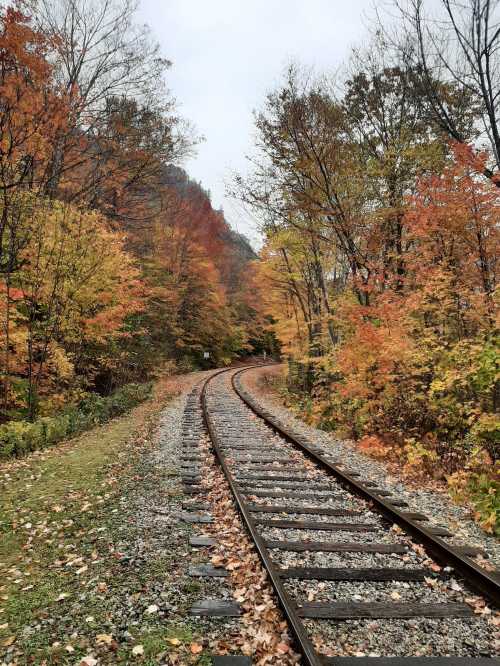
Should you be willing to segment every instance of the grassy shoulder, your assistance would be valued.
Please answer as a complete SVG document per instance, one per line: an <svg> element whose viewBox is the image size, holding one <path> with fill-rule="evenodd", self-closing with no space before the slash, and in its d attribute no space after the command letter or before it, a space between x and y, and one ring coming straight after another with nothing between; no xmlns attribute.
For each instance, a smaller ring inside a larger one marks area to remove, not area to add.
<svg viewBox="0 0 500 666"><path fill-rule="evenodd" d="M147 663L157 663L157 656L181 645L191 646L193 638L189 628L169 625L158 612L152 581L168 572L168 561L131 562L131 543L139 536L127 507L127 491L141 483L140 461L155 445L152 434L160 412L172 393L172 382L160 381L155 388L154 397L127 414L61 445L0 465L0 664L65 664L126 663L137 660ZM120 622L126 614L129 621Z"/></svg>

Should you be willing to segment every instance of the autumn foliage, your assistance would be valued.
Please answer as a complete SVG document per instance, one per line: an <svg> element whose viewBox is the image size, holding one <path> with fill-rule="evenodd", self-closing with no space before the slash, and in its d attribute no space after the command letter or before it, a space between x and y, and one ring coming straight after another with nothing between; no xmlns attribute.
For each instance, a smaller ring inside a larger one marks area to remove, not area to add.
<svg viewBox="0 0 500 666"><path fill-rule="evenodd" d="M356 62L343 98L335 98L328 89L292 67L281 89L269 96L265 108L257 118L259 152L250 178L236 180L237 195L261 215L266 240L257 270L263 307L288 361L287 398L310 421L358 440L363 451L399 462L408 474L447 480L454 493L471 496L485 529L498 530L497 468L500 443L498 353L498 267L500 203L498 186L484 175L489 157L469 144L452 142L438 133L423 114L410 72L383 66L383 55L372 54Z"/></svg>
<svg viewBox="0 0 500 666"><path fill-rule="evenodd" d="M259 333L254 310L246 305L242 271L254 254L247 241L230 229L221 211L213 210L208 194L176 165L196 142L187 126L179 117L162 81L170 63L159 56L157 44L139 38L131 3L110 3L101 19L84 3L68 3L67 12L74 12L73 32L69 35L56 7L42 3L31 17L22 3L3 8L0 20L0 423L55 415L80 403L92 392L105 396L126 384L148 381L168 360L175 367L187 369L228 363L251 348L250 337Z"/></svg>

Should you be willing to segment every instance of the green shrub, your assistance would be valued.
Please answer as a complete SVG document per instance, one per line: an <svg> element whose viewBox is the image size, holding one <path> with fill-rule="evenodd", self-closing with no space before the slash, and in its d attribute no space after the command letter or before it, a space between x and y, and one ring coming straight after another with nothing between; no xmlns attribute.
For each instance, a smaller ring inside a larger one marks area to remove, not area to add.
<svg viewBox="0 0 500 666"><path fill-rule="evenodd" d="M468 483L468 489L469 495L476 512L476 518L484 530L500 537L500 482L493 479L486 473L472 474Z"/></svg>
<svg viewBox="0 0 500 666"><path fill-rule="evenodd" d="M43 417L33 423L22 421L12 421L0 426L0 459L12 457L19 457L33 451L40 450L86 430L98 424L102 424L117 416L122 414L145 400L150 396L152 387L151 382L146 384L131 384L123 386L110 396L104 397L94 394L87 395L78 405L69 407L59 415L52 417Z"/></svg>

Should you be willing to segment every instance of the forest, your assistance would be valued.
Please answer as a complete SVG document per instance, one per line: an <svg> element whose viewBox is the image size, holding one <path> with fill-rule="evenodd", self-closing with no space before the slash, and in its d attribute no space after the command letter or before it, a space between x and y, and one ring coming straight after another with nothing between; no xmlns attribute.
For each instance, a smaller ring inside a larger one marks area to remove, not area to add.
<svg viewBox="0 0 500 666"><path fill-rule="evenodd" d="M248 173L233 176L229 192L259 220L264 245L258 254L211 204L210 195L182 169L183 160L195 151L199 138L165 84L170 66L147 27L137 24L134 1L41 0L7 4L1 12L0 130L0 458L36 450L117 415L148 396L151 381L165 365L177 372L220 366L265 350L286 361L285 400L310 422L356 440L370 455L402 462L406 474L445 480L454 496L472 499L480 522L488 532L498 529L499 372L498 367L498 267L500 158L498 30L492 4L473 0L467 5L445 0L439 19L428 16L422 0L395 5L397 18L375 20L368 46L353 49L345 66L333 75L314 71L294 61L255 115L255 145Z"/></svg>
<svg viewBox="0 0 500 666"><path fill-rule="evenodd" d="M243 275L250 276L256 255L247 240L229 227L222 211L213 209L209 194L180 167L182 160L194 150L199 139L187 121L178 114L175 102L164 82L171 63L164 59L148 28L137 24L135 2L42 1L35 3L14 2L2 9L0 43L0 96L2 108L0 123L0 458L39 448L116 414L147 395L148 383L166 363L178 371L225 364L259 346L263 332Z"/></svg>
<svg viewBox="0 0 500 666"><path fill-rule="evenodd" d="M399 464L409 477L443 480L455 498L472 500L478 521L488 532L498 531L500 418L498 287L500 140L498 105L500 90L499 33L496 3L442 1L438 15L422 0L393 4L391 17L380 13L366 47L354 48L345 66L333 75L314 71L294 62L255 115L256 142L249 173L235 176L231 191L261 218L264 241L255 283L262 286L259 296L288 364L286 381L281 388L287 403L312 424L358 441L359 447L370 455Z"/></svg>

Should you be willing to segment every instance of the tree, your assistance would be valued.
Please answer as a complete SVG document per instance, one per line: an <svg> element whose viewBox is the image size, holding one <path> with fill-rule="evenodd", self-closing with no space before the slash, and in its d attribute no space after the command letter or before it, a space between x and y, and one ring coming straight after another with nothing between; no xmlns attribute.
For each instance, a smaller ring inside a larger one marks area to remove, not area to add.
<svg viewBox="0 0 500 666"><path fill-rule="evenodd" d="M500 180L497 173L500 168L500 131L498 113L498 101L500 93L500 58L499 54L500 32L500 5L498 0L471 0L465 3L455 0L441 0L433 12L425 12L426 5L424 0L409 0L402 2L395 0L403 23L398 29L402 37L398 41L400 51L403 58L419 71L422 97L430 114L452 140L466 145L476 138L485 138L491 150L490 157L482 173L500 186ZM462 99L462 109L469 107L480 120L480 125L476 124L472 132L469 122L464 126L462 122L463 117L450 102L457 99L457 95L450 95L450 83Z"/></svg>
<svg viewBox="0 0 500 666"><path fill-rule="evenodd" d="M56 137L66 126L67 98L55 85L52 68L47 59L53 49L53 44L44 34L32 28L29 18L14 5L1 10L0 57L0 208L0 275L4 280L2 316L2 327L5 338L5 345L2 350L2 392L5 406L9 392L10 359L11 355L10 322L12 299L11 286L11 275L18 269L22 251L29 241L30 228L25 222L36 206L36 198L44 189L47 181L51 147ZM31 191L31 197L24 196L27 191Z"/></svg>
<svg viewBox="0 0 500 666"><path fill-rule="evenodd" d="M134 0L58 0L54 1L40 0L32 8L34 18L40 30L53 38L56 49L54 66L56 81L71 99L68 131L59 133L53 147L50 165L50 177L47 184L47 194L55 196L63 178L66 195L74 198L95 196L95 191L109 175L106 153L109 148L109 132L124 135L127 126L133 133L142 121L143 127L153 118L169 124L169 159L172 160L187 148L180 121L173 113L174 104L168 95L163 78L171 63L160 55L160 47L152 37L148 28L134 23L138 3ZM117 125L118 115L125 122Z"/></svg>
<svg viewBox="0 0 500 666"><path fill-rule="evenodd" d="M130 257L123 251L123 237L109 230L104 219L97 213L83 210L67 204L46 199L43 206L38 201L31 214L21 220L29 229L29 239L21 254L19 267L10 277L15 298L14 309L9 323L12 329L9 335L16 366L12 382L17 388L17 397L9 396L17 403L24 400L28 416L32 419L36 416L40 396L47 397L64 389L70 393L77 386L91 385L94 375L111 360L106 350L112 349L112 340L125 336L124 325L127 317L143 308L143 297L139 274Z"/></svg>

